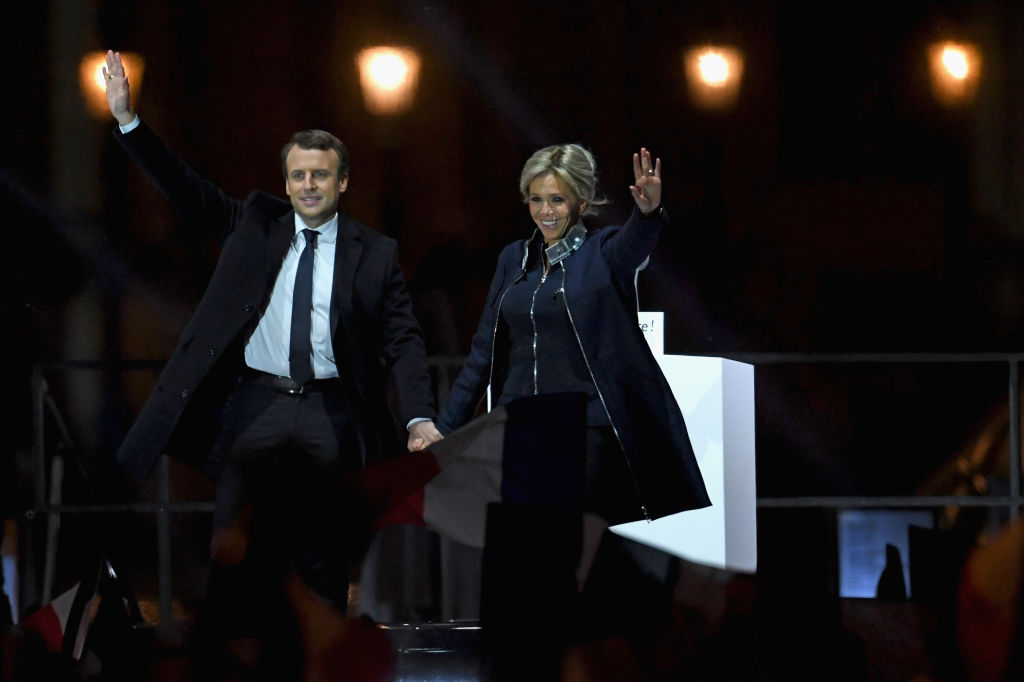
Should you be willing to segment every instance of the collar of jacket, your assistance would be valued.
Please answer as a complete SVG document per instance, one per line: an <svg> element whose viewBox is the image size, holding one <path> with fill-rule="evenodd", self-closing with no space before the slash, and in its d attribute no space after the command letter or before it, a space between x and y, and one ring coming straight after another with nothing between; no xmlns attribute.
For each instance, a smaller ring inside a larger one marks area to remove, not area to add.
<svg viewBox="0 0 1024 682"><path fill-rule="evenodd" d="M569 256L583 244L588 235L588 231L582 222L576 222L559 241L544 249L550 266L557 264ZM526 271L530 253L530 245L535 241L539 241L539 228L525 244L523 257L521 263L521 270Z"/></svg>

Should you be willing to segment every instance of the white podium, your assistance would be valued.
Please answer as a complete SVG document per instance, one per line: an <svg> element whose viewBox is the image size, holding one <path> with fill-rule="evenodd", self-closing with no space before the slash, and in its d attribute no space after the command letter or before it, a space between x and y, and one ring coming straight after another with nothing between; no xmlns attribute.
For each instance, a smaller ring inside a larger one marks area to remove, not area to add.
<svg viewBox="0 0 1024 682"><path fill-rule="evenodd" d="M712 507L679 513L650 522L640 521L612 527L613 532L690 561L739 572L755 573L757 564L754 391L754 366L720 358L670 355L663 355L662 313L641 313L640 322L684 416L692 445L712 503Z"/></svg>

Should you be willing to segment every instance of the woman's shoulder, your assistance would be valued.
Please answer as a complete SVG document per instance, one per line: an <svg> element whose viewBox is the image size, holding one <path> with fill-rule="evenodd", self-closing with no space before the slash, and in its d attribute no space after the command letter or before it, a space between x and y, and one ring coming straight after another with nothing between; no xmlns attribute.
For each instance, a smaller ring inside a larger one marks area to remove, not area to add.
<svg viewBox="0 0 1024 682"><path fill-rule="evenodd" d="M528 244L528 239L519 239L505 245L499 255L498 262L503 265L510 263L519 263L525 255Z"/></svg>
<svg viewBox="0 0 1024 682"><path fill-rule="evenodd" d="M522 253L527 243L527 239L518 239L505 245L502 250L501 255L503 256L509 253Z"/></svg>
<svg viewBox="0 0 1024 682"><path fill-rule="evenodd" d="M587 227L588 232L586 241L580 249L586 249L587 251L603 249L608 241L616 236L621 231L623 226L618 224L606 225L592 225L588 224Z"/></svg>

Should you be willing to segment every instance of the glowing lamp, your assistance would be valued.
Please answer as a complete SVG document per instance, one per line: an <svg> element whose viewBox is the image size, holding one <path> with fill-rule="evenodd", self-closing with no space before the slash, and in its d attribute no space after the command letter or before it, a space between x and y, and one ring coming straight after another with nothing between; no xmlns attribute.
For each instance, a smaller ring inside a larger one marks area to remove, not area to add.
<svg viewBox="0 0 1024 682"><path fill-rule="evenodd" d="M110 114L106 98L106 87L103 71L106 61L106 52L89 52L81 59L79 67L79 84L88 112L93 116L99 118L108 118ZM120 52L121 57L130 85L131 102L134 107L142 85L145 63L144 59L140 54L129 52Z"/></svg>
<svg viewBox="0 0 1024 682"><path fill-rule="evenodd" d="M709 109L725 109L733 107L738 97L742 77L744 61L742 52L736 48L729 46L704 45L687 50L684 55L684 67L690 100L698 107Z"/></svg>
<svg viewBox="0 0 1024 682"><path fill-rule="evenodd" d="M970 101L975 93L980 74L981 61L977 48L971 44L946 41L932 45L929 50L929 60L932 85L935 96L942 103L951 106Z"/></svg>
<svg viewBox="0 0 1024 682"><path fill-rule="evenodd" d="M369 112L379 115L391 115L400 113L408 109L413 101L418 81L420 59L417 53L409 48L380 46L367 48L359 52L356 58L365 105Z"/></svg>

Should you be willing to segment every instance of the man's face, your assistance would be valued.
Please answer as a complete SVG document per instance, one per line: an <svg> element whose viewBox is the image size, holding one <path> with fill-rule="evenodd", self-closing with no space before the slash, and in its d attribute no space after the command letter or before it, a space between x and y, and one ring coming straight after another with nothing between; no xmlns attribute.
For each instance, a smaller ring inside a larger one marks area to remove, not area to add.
<svg viewBox="0 0 1024 682"><path fill-rule="evenodd" d="M296 145L288 151L286 158L286 192L296 212L309 228L315 228L326 222L336 213L340 194L347 190L348 174L338 178L339 158L334 150L303 149Z"/></svg>

